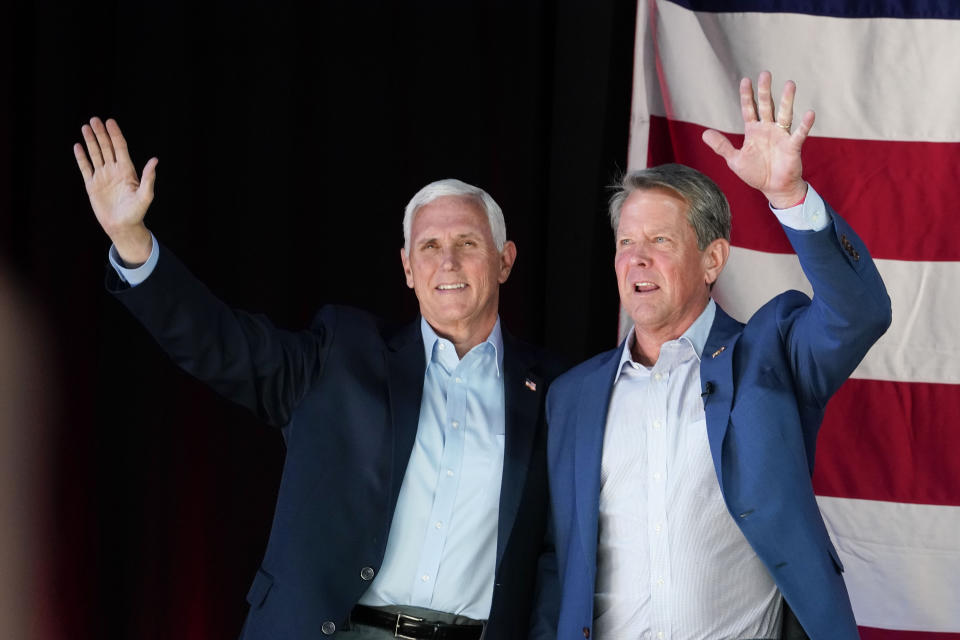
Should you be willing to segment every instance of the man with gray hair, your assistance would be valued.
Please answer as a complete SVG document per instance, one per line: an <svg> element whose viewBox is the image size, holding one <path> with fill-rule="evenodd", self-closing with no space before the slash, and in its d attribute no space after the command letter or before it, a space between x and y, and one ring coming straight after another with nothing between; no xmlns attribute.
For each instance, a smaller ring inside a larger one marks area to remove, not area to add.
<svg viewBox="0 0 960 640"><path fill-rule="evenodd" d="M795 86L788 81L775 116L769 72L760 74L756 101L749 78L740 83L740 97L745 129L744 145L738 150L718 131L707 130L702 138L744 182L762 192L780 221L814 290L813 300L795 290L778 295L742 324L728 316L709 296L730 254L730 209L720 189L702 173L680 165L665 165L629 174L611 200L610 215L616 238L615 270L622 304L635 326L621 346L585 362L557 379L548 397L548 457L556 536L556 557L545 557L544 588L559 590L559 614L545 608L538 617L538 637L672 640L810 638L817 640L853 640L859 637L837 556L818 509L811 484L816 438L826 403L890 324L890 300L863 242L802 178L801 149L815 118L809 111L791 134Z"/></svg>
<svg viewBox="0 0 960 640"><path fill-rule="evenodd" d="M251 608L240 637L246 640L295 640L332 636L351 638L518 638L527 635L538 558L547 524L544 405L547 386L561 368L553 358L503 331L498 316L499 286L508 279L518 251L506 235L501 209L485 191L454 179L434 182L421 189L406 206L401 260L407 284L419 298L420 318L396 328L360 310L336 306L323 307L309 331L281 331L262 317L235 311L213 296L143 224L152 197L157 159L149 160L139 180L116 121L93 119L81 129L86 144L73 147L95 215L112 242L108 289L132 312L180 367L281 430L287 454L267 551L247 596Z"/></svg>

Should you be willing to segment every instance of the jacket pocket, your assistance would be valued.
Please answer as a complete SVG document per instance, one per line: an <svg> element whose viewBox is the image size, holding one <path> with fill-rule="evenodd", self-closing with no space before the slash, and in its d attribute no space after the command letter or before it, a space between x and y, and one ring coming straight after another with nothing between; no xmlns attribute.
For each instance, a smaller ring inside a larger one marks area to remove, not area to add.
<svg viewBox="0 0 960 640"><path fill-rule="evenodd" d="M267 596L273 585L274 578L261 569L258 569L251 586L247 594L246 599L249 604L252 608L260 608L266 600Z"/></svg>

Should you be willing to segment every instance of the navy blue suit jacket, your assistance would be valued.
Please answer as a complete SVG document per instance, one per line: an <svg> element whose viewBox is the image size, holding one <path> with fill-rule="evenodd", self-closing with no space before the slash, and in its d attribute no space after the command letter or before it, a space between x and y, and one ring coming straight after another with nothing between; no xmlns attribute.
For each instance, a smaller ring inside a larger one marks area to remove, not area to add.
<svg viewBox="0 0 960 640"><path fill-rule="evenodd" d="M844 220L831 211L835 222L820 232L786 231L814 291L813 301L798 291L783 292L757 311L744 326L718 308L699 366L709 442L714 468L729 512L772 576L807 633L814 640L859 638L842 575L842 564L830 540L816 502L811 483L816 439L827 401L850 374L890 323L890 303L879 274L862 242ZM582 640L592 627L598 528L601 454L609 400L623 345L578 366L556 380L548 397L548 462L556 531L556 563L544 558L544 588L558 590L559 611L542 608L539 620L541 635L553 637L549 627L558 619L557 638Z"/></svg>
<svg viewBox="0 0 960 640"><path fill-rule="evenodd" d="M246 640L294 640L323 637L324 622L339 629L370 582L365 567L380 568L394 510L418 426L425 362L419 320L403 326L388 326L370 314L352 308L331 306L323 308L308 331L292 332L278 330L264 318L232 310L211 294L164 246L154 273L138 287L125 287L110 268L107 287L142 322L176 364L232 400L256 412L265 421L281 429L287 452L267 551L247 596L251 608L241 636ZM536 575L548 512L545 448L544 400L549 382L562 370L555 359L504 332L505 453L499 511L495 585L486 638L526 638Z"/></svg>

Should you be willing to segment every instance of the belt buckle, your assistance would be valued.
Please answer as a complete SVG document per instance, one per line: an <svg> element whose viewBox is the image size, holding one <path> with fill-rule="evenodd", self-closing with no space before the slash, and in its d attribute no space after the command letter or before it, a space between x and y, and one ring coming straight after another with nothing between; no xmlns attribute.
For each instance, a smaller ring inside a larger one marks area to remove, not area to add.
<svg viewBox="0 0 960 640"><path fill-rule="evenodd" d="M404 640L418 640L412 636L401 635L399 632L401 621L405 619L405 620L413 622L424 622L423 618L416 617L401 613L397 613L397 618L394 631L394 637Z"/></svg>

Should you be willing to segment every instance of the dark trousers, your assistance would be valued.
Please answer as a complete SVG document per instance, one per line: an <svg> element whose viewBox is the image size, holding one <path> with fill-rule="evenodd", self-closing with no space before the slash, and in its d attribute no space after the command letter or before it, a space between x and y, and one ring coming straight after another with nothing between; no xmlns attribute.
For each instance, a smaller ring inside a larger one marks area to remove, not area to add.
<svg viewBox="0 0 960 640"><path fill-rule="evenodd" d="M783 603L781 640L809 640L809 638L800 624L795 615L785 600Z"/></svg>

